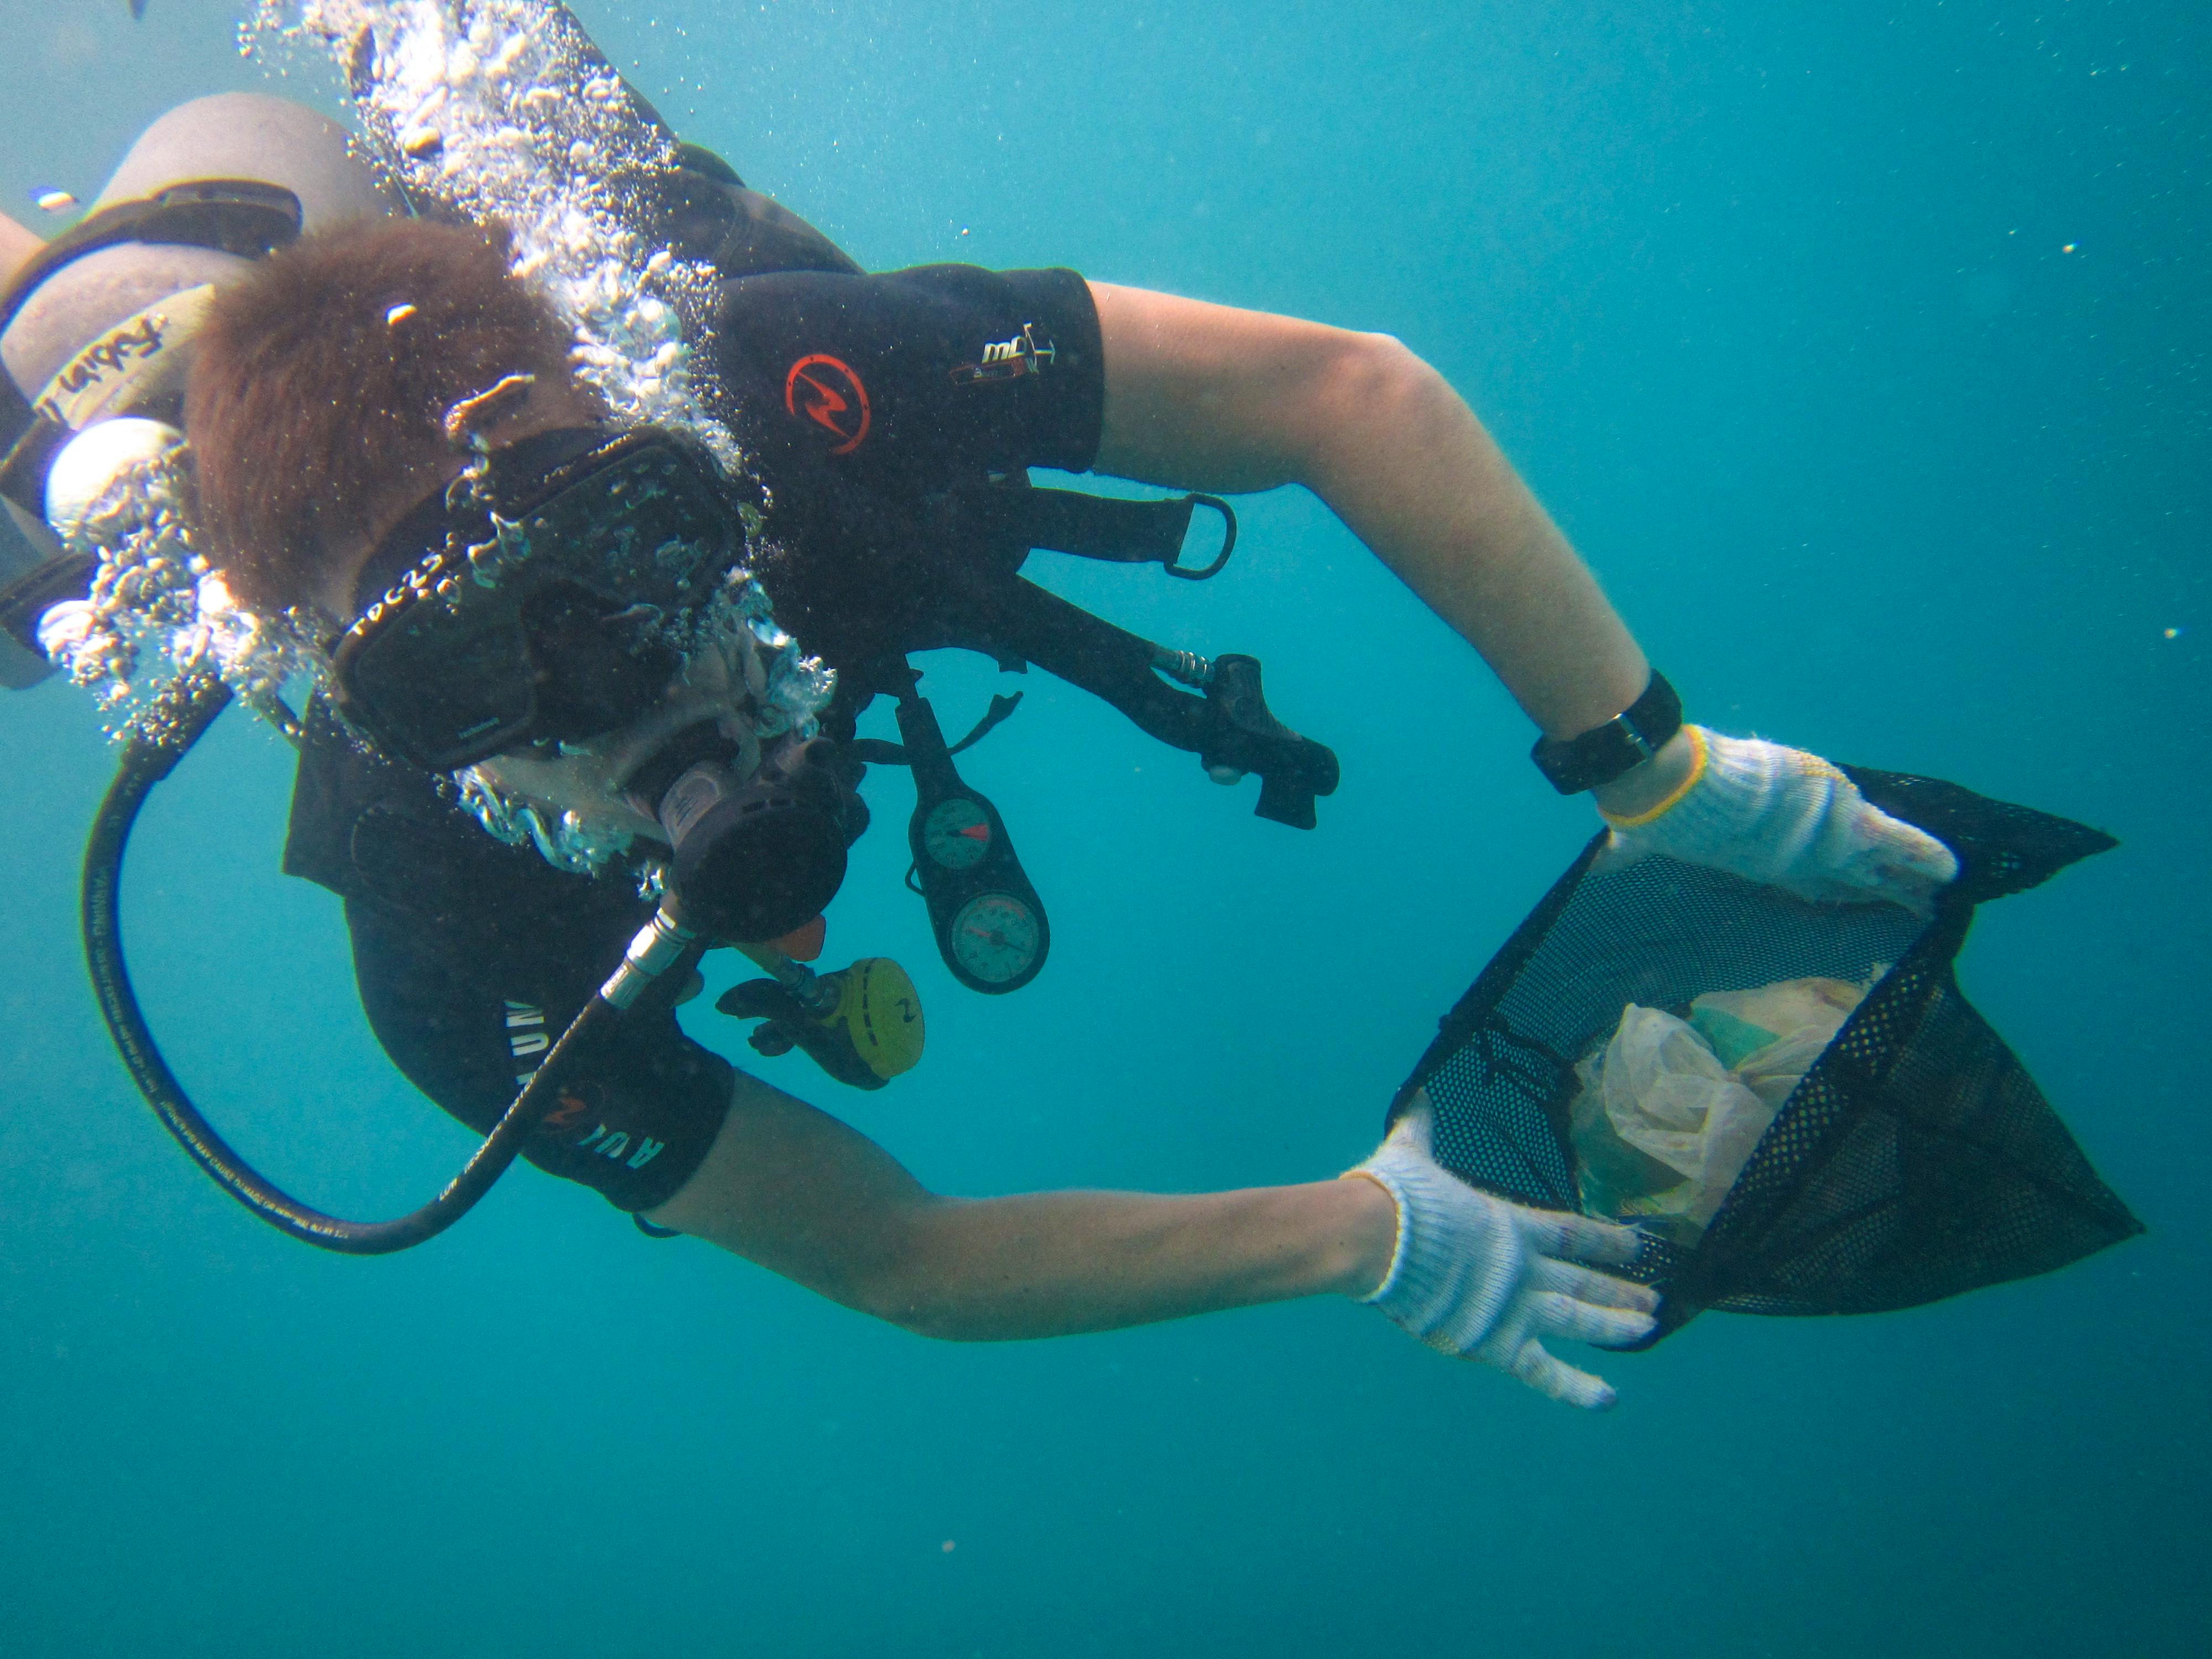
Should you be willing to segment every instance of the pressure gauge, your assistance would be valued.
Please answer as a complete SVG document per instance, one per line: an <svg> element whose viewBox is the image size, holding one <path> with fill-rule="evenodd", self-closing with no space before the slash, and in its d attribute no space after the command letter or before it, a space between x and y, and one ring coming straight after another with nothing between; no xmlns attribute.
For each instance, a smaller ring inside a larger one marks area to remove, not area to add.
<svg viewBox="0 0 2212 1659"><path fill-rule="evenodd" d="M988 817L974 800L963 796L943 799L928 812L923 828L923 844L928 856L945 869L961 870L974 867L990 853L994 838Z"/></svg>
<svg viewBox="0 0 2212 1659"><path fill-rule="evenodd" d="M907 829L913 864L908 880L928 906L933 935L949 971L969 989L991 995L1019 990L1040 973L1049 950L1049 924L1042 904L1024 873L1004 823L989 799L962 781L927 701L910 692L900 696L897 717L907 761L915 780L918 799Z"/></svg>
<svg viewBox="0 0 2212 1659"><path fill-rule="evenodd" d="M948 943L958 966L975 979L991 987L1006 985L1027 974L1038 962L1042 940L1041 920L1032 906L1013 895L993 891L977 895L960 908L953 920Z"/></svg>

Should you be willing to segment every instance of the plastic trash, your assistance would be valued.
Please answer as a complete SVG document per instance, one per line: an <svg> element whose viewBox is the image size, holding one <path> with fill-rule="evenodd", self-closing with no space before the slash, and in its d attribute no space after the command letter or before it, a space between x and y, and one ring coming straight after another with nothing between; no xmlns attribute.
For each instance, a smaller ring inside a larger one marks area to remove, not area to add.
<svg viewBox="0 0 2212 1659"><path fill-rule="evenodd" d="M1585 1212L1613 1218L1642 1220L1682 1244L1693 1243L1703 1234L1778 1110L1867 993L1865 986L1810 976L1747 990L1705 994L1691 1002L1688 1021L1660 1009L1628 1003L1609 1040L1580 1060L1576 1069L1579 1087L1569 1109L1570 1133L1578 1159L1580 1194Z"/></svg>

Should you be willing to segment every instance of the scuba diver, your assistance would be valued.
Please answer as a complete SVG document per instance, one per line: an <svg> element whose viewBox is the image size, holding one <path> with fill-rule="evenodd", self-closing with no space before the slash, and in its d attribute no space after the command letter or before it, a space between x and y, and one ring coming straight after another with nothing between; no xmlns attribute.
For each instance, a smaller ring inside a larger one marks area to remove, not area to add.
<svg viewBox="0 0 2212 1659"><path fill-rule="evenodd" d="M305 714L284 867L343 898L364 1011L386 1051L419 1089L472 1129L499 1133L625 948L639 963L660 890L638 884L641 856L703 941L738 944L770 971L722 1000L766 1054L802 1048L842 1082L875 1088L912 1061L921 1032L911 985L888 963L806 970L865 811L855 791L864 764L912 769L916 884L955 977L988 993L1024 984L1042 962L1045 924L994 807L963 783L906 654L955 644L1085 684L1224 781L1258 774L1262 815L1306 826L1337 781L1334 757L1273 717L1250 659L1167 653L1054 599L1016 574L1035 546L1200 573L1181 556L1192 514L1229 495L1304 485L1483 657L1539 730L1534 759L1553 788L1591 796L1620 862L1663 854L1819 899L1927 905L1956 861L1810 754L1698 727L1471 410L1438 374L1395 340L1042 270L933 266L872 275L707 153L682 146L653 187L647 241L714 266L712 411L744 447L740 472L680 425L623 422L575 368L574 330L517 259L507 227L416 210L352 157L338 127L281 100L231 94L182 106L149 130L77 230L48 243L7 226L0 348L15 396L4 483L21 545L3 550L12 683L34 678L94 574L47 520L67 520L74 455L108 428L189 447L192 526L229 596L252 614L289 617L314 644L318 690ZM1637 1255L1633 1229L1504 1202L1446 1174L1416 1109L1355 1170L1304 1184L1188 1195L1074 1191L966 1200L931 1193L868 1138L690 1040L672 1012L695 953L580 1052L520 1139L531 1163L594 1188L648 1230L699 1237L852 1307L935 1338L991 1340L1089 1332L1323 1292L1374 1304L1413 1335L1584 1408L1611 1405L1612 1389L1547 1350L1554 1340L1625 1347L1651 1333L1652 1291L1607 1273ZM1189 495L1136 505L1030 487L1028 467L1098 473ZM859 738L854 723L876 696L896 701L901 744ZM728 574L743 556L766 593L730 618Z"/></svg>

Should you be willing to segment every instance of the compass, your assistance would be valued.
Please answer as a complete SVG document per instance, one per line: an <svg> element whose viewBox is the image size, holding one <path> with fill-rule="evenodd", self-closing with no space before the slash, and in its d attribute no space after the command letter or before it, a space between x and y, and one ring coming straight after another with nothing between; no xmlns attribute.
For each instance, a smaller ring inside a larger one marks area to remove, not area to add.
<svg viewBox="0 0 2212 1659"><path fill-rule="evenodd" d="M961 907L953 918L948 943L957 966L976 980L992 987L1007 986L1029 974L1040 961L1042 932L1037 910L1022 899L1004 892L990 891L977 895Z"/></svg>
<svg viewBox="0 0 2212 1659"><path fill-rule="evenodd" d="M939 802L927 813L921 836L927 854L937 864L946 869L959 870L969 869L983 860L991 851L995 838L988 817L973 799L955 796Z"/></svg>

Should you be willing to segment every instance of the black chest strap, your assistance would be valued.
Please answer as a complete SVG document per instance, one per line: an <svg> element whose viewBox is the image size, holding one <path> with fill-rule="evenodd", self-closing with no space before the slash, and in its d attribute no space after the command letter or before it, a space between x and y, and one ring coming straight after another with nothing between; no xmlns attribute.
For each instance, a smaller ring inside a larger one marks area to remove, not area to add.
<svg viewBox="0 0 2212 1659"><path fill-rule="evenodd" d="M1155 739L1197 756L1206 768L1260 775L1259 816L1304 829L1316 826L1316 797L1334 793L1340 774L1335 754L1276 720L1265 702L1258 660L1241 654L1206 659L1162 647L1103 620L1018 574L1030 550L1042 549L1120 562L1156 562L1175 574L1195 579L1218 572L1236 544L1236 519L1225 503L1201 495L1150 501L1033 488L1018 474L1009 479L962 487L936 499L927 516L932 540L959 550L957 558L931 561L927 601L903 609L882 658L840 665L840 690L830 722L848 735L861 708L876 695L898 695L911 684L906 654L947 647L978 652L1013 670L1032 664L1110 703ZM1185 567L1181 556L1195 506L1218 510L1225 526L1223 544L1208 565Z"/></svg>
<svg viewBox="0 0 2212 1659"><path fill-rule="evenodd" d="M1316 826L1316 797L1334 793L1340 775L1334 751L1291 729L1272 714L1264 700L1259 661L1247 655L1224 655L1208 661L1161 647L1120 628L1017 575L981 579L948 594L937 618L937 636L917 640L909 649L951 647L976 651L1004 662L1030 662L1113 705L1156 740L1195 755L1204 767L1256 775L1262 780L1256 815L1301 829ZM1170 685L1161 675L1178 671L1203 681L1198 694Z"/></svg>
<svg viewBox="0 0 2212 1659"><path fill-rule="evenodd" d="M1211 495L1194 494L1159 500L1112 498L1081 492L1033 487L1023 473L985 484L967 486L950 493L940 509L954 533L979 540L1018 566L1030 549L1048 550L1104 562L1160 564L1169 574L1191 580L1208 580L1224 569L1237 545L1236 514L1225 502ZM1200 567L1181 562L1195 508L1204 506L1220 516L1224 537L1212 560Z"/></svg>

